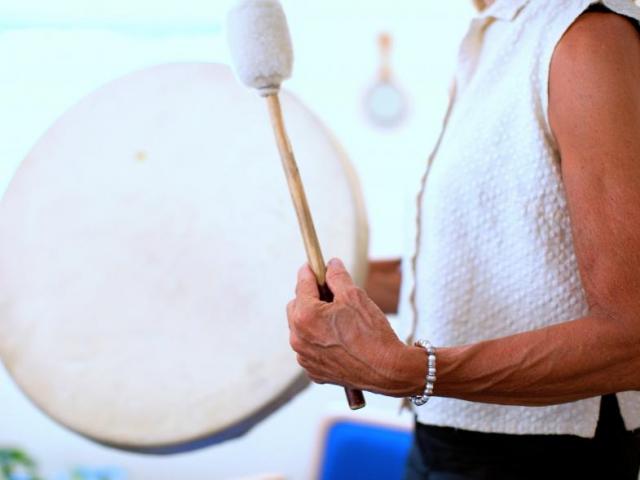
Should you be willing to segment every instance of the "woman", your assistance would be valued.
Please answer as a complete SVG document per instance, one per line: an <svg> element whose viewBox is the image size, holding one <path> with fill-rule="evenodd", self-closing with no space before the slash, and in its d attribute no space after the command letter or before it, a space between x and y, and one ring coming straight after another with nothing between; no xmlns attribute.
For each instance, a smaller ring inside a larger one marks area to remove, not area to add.
<svg viewBox="0 0 640 480"><path fill-rule="evenodd" d="M640 30L640 9L630 0L596 2L587 0L498 0L480 10L462 44L454 92L441 137L431 157L418 202L417 247L404 262L401 310L415 321L411 340L424 340L420 346L407 346L396 337L376 303L389 311L396 301L393 263L372 270L368 294L356 288L339 260L330 261L327 280L336 297L333 304L320 303L312 273L305 266L300 271L295 299L288 306L291 342L299 361L314 381L333 383L399 397L412 397L416 408L416 435L407 478L452 479L595 478L637 479L640 456L637 431L640 427L640 284Z"/></svg>

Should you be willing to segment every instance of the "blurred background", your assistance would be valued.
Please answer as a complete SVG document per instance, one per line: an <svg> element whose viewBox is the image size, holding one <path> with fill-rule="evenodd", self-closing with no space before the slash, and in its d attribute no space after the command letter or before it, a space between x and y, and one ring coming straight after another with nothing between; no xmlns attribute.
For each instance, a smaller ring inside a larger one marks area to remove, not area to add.
<svg viewBox="0 0 640 480"><path fill-rule="evenodd" d="M413 218L411 206L426 159L437 136L447 103L448 88L459 43L473 12L471 0L351 0L281 0L289 19L296 57L294 76L284 87L301 98L318 115L341 142L358 173L365 197L370 223L370 256L379 259L399 257L403 252ZM229 2L225 0L0 0L0 167L0 193L5 189L21 160L50 125L71 106L103 84L138 69L166 62L229 62L223 22ZM34 457L46 479L66 479L75 467L87 466L73 478L154 479L235 479L273 473L273 478L301 479L317 477L327 426L337 417L349 416L341 389L324 386L312 386L242 438L196 452L166 457L153 457L123 453L88 442L52 422L27 400L0 366L0 448L19 447ZM368 408L353 415L359 419L409 430L412 420L411 413L399 414L399 401L368 395Z"/></svg>

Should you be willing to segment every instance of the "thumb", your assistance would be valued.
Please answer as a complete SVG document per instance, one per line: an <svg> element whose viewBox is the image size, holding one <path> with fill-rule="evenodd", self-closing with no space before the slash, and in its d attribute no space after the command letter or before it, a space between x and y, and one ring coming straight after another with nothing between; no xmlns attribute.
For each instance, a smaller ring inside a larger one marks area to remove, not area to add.
<svg viewBox="0 0 640 480"><path fill-rule="evenodd" d="M345 268L345 267L341 260L334 258L328 264L326 275L326 280L329 287L335 296L339 296L355 285L350 275Z"/></svg>

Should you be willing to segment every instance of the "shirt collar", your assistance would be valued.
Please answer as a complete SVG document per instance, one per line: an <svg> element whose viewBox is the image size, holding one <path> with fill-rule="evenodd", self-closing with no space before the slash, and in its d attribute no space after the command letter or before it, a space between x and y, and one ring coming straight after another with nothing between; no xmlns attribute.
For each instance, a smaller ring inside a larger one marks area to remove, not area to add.
<svg viewBox="0 0 640 480"><path fill-rule="evenodd" d="M494 18L506 21L512 21L529 0L495 0L491 5L478 13L475 18L483 19L486 18Z"/></svg>

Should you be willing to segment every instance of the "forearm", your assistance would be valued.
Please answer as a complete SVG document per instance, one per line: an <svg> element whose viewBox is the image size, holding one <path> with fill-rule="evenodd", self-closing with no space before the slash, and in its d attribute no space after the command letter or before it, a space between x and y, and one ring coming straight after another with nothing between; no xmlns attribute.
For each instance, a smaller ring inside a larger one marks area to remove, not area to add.
<svg viewBox="0 0 640 480"><path fill-rule="evenodd" d="M591 315L580 319L533 331L465 346L438 348L437 353L437 379L434 392L436 396L450 397L473 401L511 405L540 406L562 403L614 392L640 389L640 333L632 321L626 322L598 315ZM414 349L410 354L412 365L406 370L415 372L420 362L424 362L424 353L420 357ZM418 394L425 384L422 379L410 394Z"/></svg>

